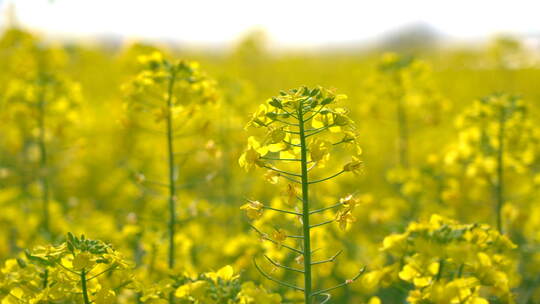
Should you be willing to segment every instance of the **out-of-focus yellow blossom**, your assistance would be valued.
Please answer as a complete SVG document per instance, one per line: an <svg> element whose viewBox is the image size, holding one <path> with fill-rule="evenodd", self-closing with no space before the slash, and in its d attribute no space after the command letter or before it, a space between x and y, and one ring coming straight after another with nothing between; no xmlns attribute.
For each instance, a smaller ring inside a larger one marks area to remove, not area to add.
<svg viewBox="0 0 540 304"><path fill-rule="evenodd" d="M248 218L252 220L256 220L260 218L263 215L264 205L258 201L249 201L249 202L240 207L240 209L245 211Z"/></svg>
<svg viewBox="0 0 540 304"><path fill-rule="evenodd" d="M363 161L359 160L360 159L354 156L352 157L352 161L346 164L343 168L343 170L347 172L351 172L355 174L359 174L363 171L360 170L363 168Z"/></svg>
<svg viewBox="0 0 540 304"><path fill-rule="evenodd" d="M249 282L242 284L241 290L238 296L239 298L239 304L256 304L260 303L271 304L278 304L282 303L282 299L280 295L273 293L269 293L262 287L258 287L252 282Z"/></svg>
<svg viewBox="0 0 540 304"><path fill-rule="evenodd" d="M220 279L224 281L230 281L234 279L237 279L239 277L236 275L234 275L234 270L232 266L228 265L227 265L215 272L206 273L205 276L206 276L211 279L215 282Z"/></svg>
<svg viewBox="0 0 540 304"><path fill-rule="evenodd" d="M272 238L275 242L276 241L278 247L281 247L282 243L286 240L288 236L285 230L281 229L276 229L272 234Z"/></svg>
<svg viewBox="0 0 540 304"><path fill-rule="evenodd" d="M352 223L356 222L356 217L352 216L352 211L348 209L344 210L339 210L336 216L336 221L339 225L340 229L345 230L347 229L348 225L352 224Z"/></svg>
<svg viewBox="0 0 540 304"><path fill-rule="evenodd" d="M96 297L94 301L96 304L113 304L117 301L115 293L111 290L107 290L102 288L96 295Z"/></svg>
<svg viewBox="0 0 540 304"><path fill-rule="evenodd" d="M262 146L253 136L248 139L248 149L240 156L239 161L240 166L244 168L248 171L252 169L256 166L260 167L264 166L264 161L260 158L265 155L266 155L268 151L267 147Z"/></svg>
<svg viewBox="0 0 540 304"><path fill-rule="evenodd" d="M359 198L354 196L353 194L350 194L345 197L341 198L340 198L339 202L347 209L351 211L352 212L361 202Z"/></svg>
<svg viewBox="0 0 540 304"><path fill-rule="evenodd" d="M315 162L320 162L324 163L327 159L328 160L331 147L332 146L330 142L325 140L315 139L309 146L310 156L311 154L311 160Z"/></svg>
<svg viewBox="0 0 540 304"><path fill-rule="evenodd" d="M277 184L279 180L280 173L275 171L269 170L265 173L265 179L271 184Z"/></svg>

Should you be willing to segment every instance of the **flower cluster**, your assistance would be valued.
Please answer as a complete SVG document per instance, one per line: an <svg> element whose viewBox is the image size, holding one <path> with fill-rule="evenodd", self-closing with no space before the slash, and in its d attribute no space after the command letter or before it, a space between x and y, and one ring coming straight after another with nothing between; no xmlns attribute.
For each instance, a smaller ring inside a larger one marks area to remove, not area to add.
<svg viewBox="0 0 540 304"><path fill-rule="evenodd" d="M214 103L219 99L215 82L201 71L197 62L181 60L173 62L168 60L159 52L155 52L148 55L139 56L139 61L144 68L128 83L123 87L128 99L126 107L139 114L151 114L155 123L165 122L169 112L178 122L184 124L199 110L200 106L209 103ZM130 123L145 123L144 119ZM170 100L170 107L165 101Z"/></svg>
<svg viewBox="0 0 540 304"><path fill-rule="evenodd" d="M432 78L432 68L427 62L408 56L404 56L394 53L386 53L381 57L378 68L379 73L375 79L378 81L388 81L392 84L385 87L383 92L378 93L379 97L392 98L394 102L400 103L408 110L408 114L430 124L438 123L441 119L441 115L449 109L450 105L448 101L438 92Z"/></svg>
<svg viewBox="0 0 540 304"><path fill-rule="evenodd" d="M489 177L492 183L497 169L497 155L500 149L504 151L504 167L523 174L529 166L538 161L537 157L539 149L540 133L532 121L526 118L527 112L525 105L522 99L516 96L505 94L495 94L475 101L456 121L456 125L459 131L458 141L451 150L447 152L444 160L447 165L460 164L466 166L466 173L468 177Z"/></svg>
<svg viewBox="0 0 540 304"><path fill-rule="evenodd" d="M298 111L300 106L303 115L301 123L312 128L305 130L309 152L307 156L307 161L317 167L323 167L328 160L333 149L339 145L344 145L352 151L352 161L344 165L343 171L358 173L362 167L359 158L362 152L358 142L354 124L347 115L347 111L341 107L331 107L346 99L346 95L337 95L330 90L322 88L310 89L303 87L286 92L282 92L279 96L271 98L261 105L249 122L246 127L265 128L266 134L260 140L253 136L249 137L247 149L239 159L240 166L248 170L257 166L265 169L275 157L283 160L300 158L301 149L301 136L298 131L299 123ZM283 176L276 172L273 176Z"/></svg>
<svg viewBox="0 0 540 304"><path fill-rule="evenodd" d="M232 266L228 265L214 272L207 272L193 276L187 275L174 276L173 278L160 282L151 286L141 286L142 294L140 299L143 303L158 304L163 304L168 303L169 292L173 292L175 296L181 303L190 304L254 304L258 303L281 304L281 297L277 294L268 293L264 288L258 287L252 282L241 282L238 274L235 274Z"/></svg>
<svg viewBox="0 0 540 304"><path fill-rule="evenodd" d="M76 303L83 303L87 304L91 302L106 304L116 302L116 291L132 283L130 276L130 265L121 254L108 245L100 241L86 239L83 235L79 238L68 232L67 241L57 246L48 245L43 247L38 247L32 251L26 251L26 257L7 261L3 270L4 276L1 284L7 288L5 297L32 303L42 301L64 301L68 299ZM109 286L114 281L118 281L118 286ZM106 278L103 282L101 278Z"/></svg>
<svg viewBox="0 0 540 304"><path fill-rule="evenodd" d="M465 225L434 214L428 222L412 222L404 233L390 235L384 239L382 250L393 258L400 279L411 284L408 299L409 303L433 303L440 304L463 303L490 303L494 301L501 301L505 303L514 303L511 289L516 286L518 279L516 272L515 250L517 246L506 237L486 225L476 224Z"/></svg>

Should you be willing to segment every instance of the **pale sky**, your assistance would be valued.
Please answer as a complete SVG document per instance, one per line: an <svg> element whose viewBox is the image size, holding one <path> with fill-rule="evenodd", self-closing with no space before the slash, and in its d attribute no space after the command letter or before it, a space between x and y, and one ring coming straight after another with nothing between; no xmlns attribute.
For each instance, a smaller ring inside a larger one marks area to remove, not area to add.
<svg viewBox="0 0 540 304"><path fill-rule="evenodd" d="M430 25L442 33L457 39L471 39L487 37L497 33L540 34L540 0L515 0L509 1L487 0L456 0L448 1L426 0L334 0L330 1L308 0L192 0L188 1L180 0L0 0L0 9L4 10L10 2L15 3L18 20L24 25L38 30L43 33L82 38L111 34L131 38L148 38L174 40L187 43L220 45L230 43L252 28L264 28L273 42L281 46L320 46L369 40L404 25L423 22Z"/></svg>

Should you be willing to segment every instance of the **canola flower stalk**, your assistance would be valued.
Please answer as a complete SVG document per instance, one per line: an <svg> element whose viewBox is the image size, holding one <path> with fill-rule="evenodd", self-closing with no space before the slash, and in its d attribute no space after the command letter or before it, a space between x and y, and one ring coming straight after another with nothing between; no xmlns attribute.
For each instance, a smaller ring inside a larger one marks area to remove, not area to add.
<svg viewBox="0 0 540 304"><path fill-rule="evenodd" d="M178 166L175 159L175 140L179 135L179 129L183 128L187 123L186 121L177 121L177 117L183 113L188 121L199 105L217 101L213 81L200 72L198 64L194 62L183 61L183 60L172 62L164 58L160 52L155 52L138 58L144 68L134 80L126 85L125 89L129 97L127 105L129 110L143 114L148 111L155 113L155 122L159 124L164 121L166 143L167 167L167 183L156 183L167 188L168 214L168 250L167 263L170 270L175 269L176 261L176 246L175 242L177 221L178 188L177 183L179 176ZM174 303L174 292L169 294L169 303ZM145 182L144 176L138 180Z"/></svg>
<svg viewBox="0 0 540 304"><path fill-rule="evenodd" d="M448 153L447 158L453 162L457 160L467 163L471 162L466 173L473 176L479 175L486 179L491 187L491 196L493 201L494 225L499 232L503 233L504 229L503 209L505 202L505 171L521 170L528 165L528 160L522 158L523 150L527 151L532 146L528 141L535 142L534 133L525 117L526 109L521 98L514 95L498 93L487 96L476 101L458 117L457 122L462 138L459 148L464 152L452 150ZM514 142L513 146L506 145Z"/></svg>
<svg viewBox="0 0 540 304"><path fill-rule="evenodd" d="M312 262L312 229L336 222L341 229L346 229L348 225L354 222L352 197L342 201L338 204L313 210L310 200L310 186L330 180L348 172L357 174L361 171L362 163L359 158L361 150L357 142L354 124L347 116L347 112L342 108L330 106L346 98L321 87L313 88L302 87L290 90L270 99L260 107L253 116L247 127L263 128L268 132L262 143L254 137L248 138L248 148L239 159L239 164L248 171L257 167L270 170L265 177L275 185L280 179L300 185L301 196L297 196L295 188L292 183L286 187L290 202L301 201L301 211L291 211L264 205L258 201L250 201L241 207L251 221L262 217L264 210L297 216L301 224L301 235L293 238L298 240L301 250L282 243L290 236L280 230L271 237L251 224L251 226L262 238L299 255L304 269L299 269L282 264L265 255L269 263L276 267L297 273L303 276L304 285L302 287L274 278L265 272L254 259L255 268L267 279L281 285L303 293L305 303L312 303L316 297L350 284L361 276L364 270L360 271L355 277L336 286L320 290L314 290L312 266L334 262L341 252L326 260ZM323 167L329 161L331 149L340 145L347 145L352 151L352 161L345 164L341 170L320 179L310 179L310 170ZM315 224L311 224L311 216L339 207L344 207L336 218ZM273 162L286 164L294 163L299 165L298 172L277 168ZM325 303L331 297L328 293Z"/></svg>
<svg viewBox="0 0 540 304"><path fill-rule="evenodd" d="M50 47L42 46L33 36L27 36L16 30L10 30L6 35L17 39L21 39L18 52L13 54L21 54L21 60L34 69L28 70L23 69L13 73L12 77L6 79L4 91L2 97L5 106L2 110L13 116L24 114L26 122L19 122L15 123L19 129L20 142L31 141L36 145L38 154L35 160L38 166L36 179L40 187L39 195L41 219L40 227L47 239L53 239L55 231L52 231L50 210L52 197L51 180L51 174L56 165L50 162L49 151L57 147L52 141L65 140L65 132L61 129L71 127L78 118L75 111L81 99L79 84L69 79L61 70L62 64L56 60L55 56L58 51Z"/></svg>
<svg viewBox="0 0 540 304"><path fill-rule="evenodd" d="M410 126L414 121L413 119L418 117L428 120L425 122L433 124L437 122L441 114L447 110L448 104L437 92L430 79L431 75L430 67L427 63L412 56L407 56L394 53L384 53L378 63L378 68L376 76L372 81L381 81L388 82L390 85L383 87L381 92L377 92L374 97L379 101L381 97L394 104L395 114L395 120L397 124L396 139L398 162L399 167L407 169L411 166L411 150L412 130Z"/></svg>

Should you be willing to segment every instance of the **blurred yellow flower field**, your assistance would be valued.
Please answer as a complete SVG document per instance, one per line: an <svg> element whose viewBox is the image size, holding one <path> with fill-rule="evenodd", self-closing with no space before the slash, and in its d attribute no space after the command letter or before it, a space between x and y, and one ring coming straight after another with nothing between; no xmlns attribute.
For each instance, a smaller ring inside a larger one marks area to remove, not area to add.
<svg viewBox="0 0 540 304"><path fill-rule="evenodd" d="M390 303L432 304L540 303L540 86L540 62L517 40L502 36L481 47L418 50L417 55L379 52L320 53L271 53L257 33L247 37L228 53L196 52L147 43L125 43L114 50L98 45L56 43L19 28L9 28L0 36L0 303L103 303L254 304L303 303Z"/></svg>

